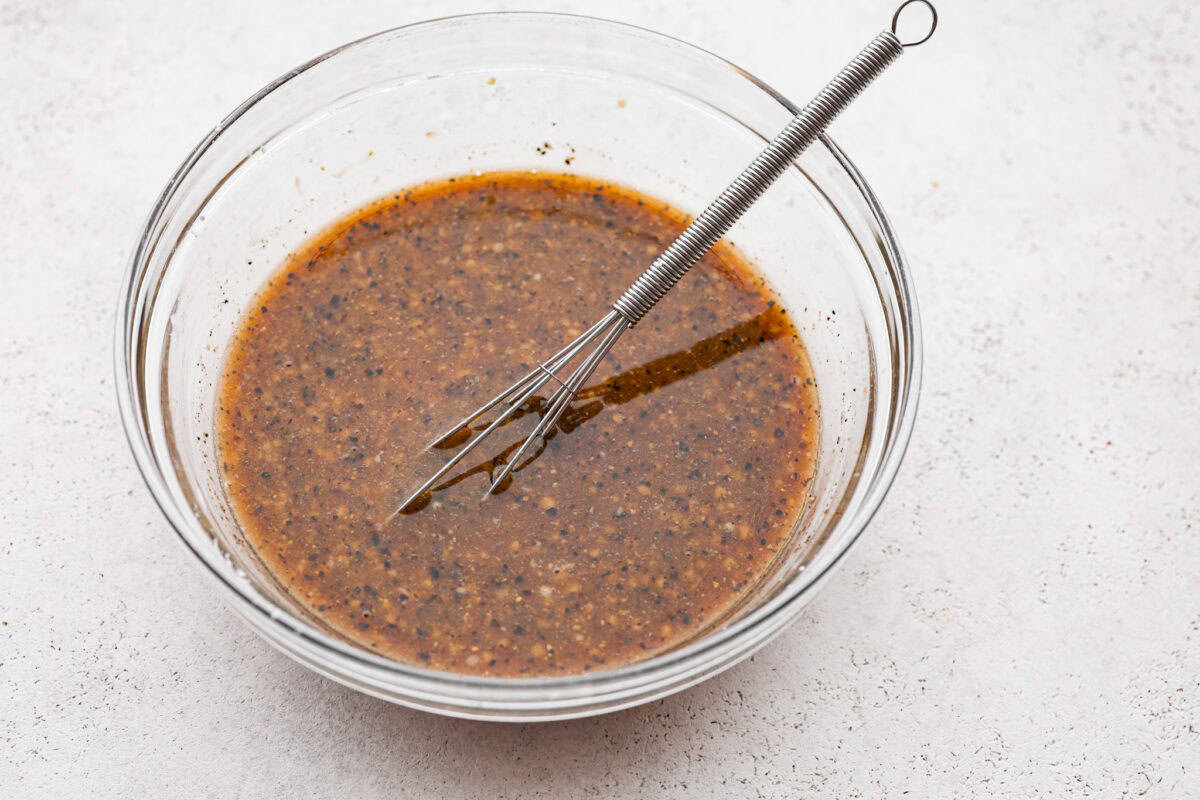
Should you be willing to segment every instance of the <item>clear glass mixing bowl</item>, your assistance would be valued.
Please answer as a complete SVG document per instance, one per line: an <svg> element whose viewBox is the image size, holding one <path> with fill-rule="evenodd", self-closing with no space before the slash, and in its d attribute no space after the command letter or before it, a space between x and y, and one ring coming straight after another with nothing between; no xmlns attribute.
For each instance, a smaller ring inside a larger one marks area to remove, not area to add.
<svg viewBox="0 0 1200 800"><path fill-rule="evenodd" d="M827 137L815 144L739 223L728 238L767 275L797 322L814 363L822 406L818 476L790 549L774 571L723 623L677 650L613 670L545 679L472 678L389 661L332 635L301 611L264 570L242 535L223 490L214 449L214 400L222 360L240 315L272 270L323 226L390 191L435 178L477 170L536 169L574 172L625 183L694 213L719 191L796 112L795 106L755 78L716 56L659 34L607 21L561 15L514 13L447 18L387 31L330 52L278 79L235 110L202 141L172 177L150 215L134 255L119 310L115 363L121 412L135 458L158 505L195 558L216 579L229 603L265 638L310 668L362 691L402 704L452 715L492 719L547 719L594 714L649 701L704 680L751 654L795 618L864 529L896 474L915 416L920 358L918 314L900 248L875 196L853 164Z"/></svg>

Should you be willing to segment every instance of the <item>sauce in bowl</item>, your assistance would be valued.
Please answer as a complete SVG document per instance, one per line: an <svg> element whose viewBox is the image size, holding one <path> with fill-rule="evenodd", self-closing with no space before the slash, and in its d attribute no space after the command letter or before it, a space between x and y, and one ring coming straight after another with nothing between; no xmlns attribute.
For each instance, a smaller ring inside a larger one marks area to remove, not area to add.
<svg viewBox="0 0 1200 800"><path fill-rule="evenodd" d="M280 586L332 632L383 655L433 669L502 677L562 675L620 666L683 644L721 620L771 568L789 542L815 470L819 402L803 344L784 310L749 263L727 244L720 244L615 348L545 443L499 494L484 498L491 473L519 445L543 399L536 399L433 492L432 500L413 513L394 514L405 494L453 451L421 451L433 436L584 330L681 230L687 218L663 203L618 186L566 175L491 172L417 187L358 210L291 258L269 281L243 319L226 360L220 391L218 441L226 490L250 543Z"/></svg>

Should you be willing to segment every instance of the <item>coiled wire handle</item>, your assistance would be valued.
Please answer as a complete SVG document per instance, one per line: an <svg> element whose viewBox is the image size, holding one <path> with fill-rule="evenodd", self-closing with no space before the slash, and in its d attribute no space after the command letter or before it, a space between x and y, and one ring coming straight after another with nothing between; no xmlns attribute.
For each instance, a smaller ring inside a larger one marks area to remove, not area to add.
<svg viewBox="0 0 1200 800"><path fill-rule="evenodd" d="M652 263L612 306L632 326L638 322L729 229L762 194L856 97L904 52L904 45L894 32L900 10L915 0L910 0L898 8L892 31L881 32L865 47L808 103L749 165Z"/></svg>

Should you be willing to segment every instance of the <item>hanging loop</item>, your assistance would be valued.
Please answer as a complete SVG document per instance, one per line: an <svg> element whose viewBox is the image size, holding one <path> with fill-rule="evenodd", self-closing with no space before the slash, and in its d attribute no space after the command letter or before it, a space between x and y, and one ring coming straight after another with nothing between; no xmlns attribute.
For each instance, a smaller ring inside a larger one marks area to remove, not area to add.
<svg viewBox="0 0 1200 800"><path fill-rule="evenodd" d="M928 31L923 38L912 41L901 41L903 47L912 47L922 44L930 39L936 30L938 21L938 15L936 9L929 0L907 0L899 6L894 14L891 25L891 31L894 35L898 35L897 30L900 16L904 9L914 3L919 3L927 8L931 14L931 23Z"/></svg>

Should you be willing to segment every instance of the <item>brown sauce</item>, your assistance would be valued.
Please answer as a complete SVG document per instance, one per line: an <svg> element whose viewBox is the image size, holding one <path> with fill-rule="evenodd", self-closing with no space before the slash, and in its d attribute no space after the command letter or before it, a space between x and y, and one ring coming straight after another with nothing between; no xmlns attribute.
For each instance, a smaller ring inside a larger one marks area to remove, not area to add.
<svg viewBox="0 0 1200 800"><path fill-rule="evenodd" d="M497 455L518 445L534 418L519 419L449 477L420 512L393 516L397 502L452 451L419 452L432 437L590 325L681 229L686 218L661 203L616 186L563 175L497 173L417 187L362 209L289 260L268 283L240 324L222 375L217 434L227 492L249 540L280 586L334 633L391 658L436 669L490 676L560 675L616 667L679 645L722 618L769 569L788 542L814 470L818 398L802 343L789 319L749 264L725 244L713 249L648 317L622 339L540 452L500 494L482 500Z"/></svg>

